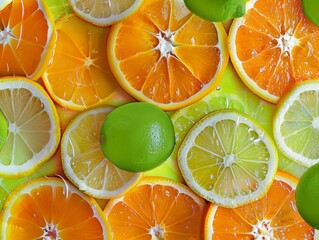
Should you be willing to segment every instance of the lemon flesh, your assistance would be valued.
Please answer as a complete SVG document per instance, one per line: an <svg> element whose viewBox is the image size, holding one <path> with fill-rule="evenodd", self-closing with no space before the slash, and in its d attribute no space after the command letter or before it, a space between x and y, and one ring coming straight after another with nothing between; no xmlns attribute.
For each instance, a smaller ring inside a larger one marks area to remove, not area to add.
<svg viewBox="0 0 319 240"><path fill-rule="evenodd" d="M196 192L201 196L207 200L226 207L237 207L256 200L264 196L272 183L278 167L278 154L274 142L264 129L255 121L247 115L235 110L219 110L209 114L200 120L193 126L185 137L179 150L178 157L179 166L187 184Z"/></svg>

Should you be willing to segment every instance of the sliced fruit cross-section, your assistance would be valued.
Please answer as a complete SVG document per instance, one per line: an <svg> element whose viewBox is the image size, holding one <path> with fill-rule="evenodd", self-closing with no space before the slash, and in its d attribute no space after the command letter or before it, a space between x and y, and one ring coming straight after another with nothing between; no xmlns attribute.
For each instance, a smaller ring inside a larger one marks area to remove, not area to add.
<svg viewBox="0 0 319 240"><path fill-rule="evenodd" d="M110 230L114 240L133 239L145 240L156 239L172 239L176 240L195 239L202 239L204 218L206 213L206 204L204 200L197 195L186 186L180 183L165 178L155 177L145 177L136 187L128 192L120 198L111 199L104 210L110 225Z"/></svg>
<svg viewBox="0 0 319 240"><path fill-rule="evenodd" d="M143 0L106 0L108 1L102 0L68 0L68 2L73 11L81 18L89 22L98 26L102 26L103 27L111 25L120 21L126 18L136 12L139 8L143 2Z"/></svg>
<svg viewBox="0 0 319 240"><path fill-rule="evenodd" d="M54 21L46 5L45 1L35 0L13 0L6 8L1 11L0 16L0 76L25 76L34 80L37 80L42 74L44 72L53 53L55 37L55 32L53 28Z"/></svg>
<svg viewBox="0 0 319 240"><path fill-rule="evenodd" d="M100 145L100 131L106 117L113 109L112 107L100 107L84 111L74 118L68 126L63 134L61 142L62 162L64 171L69 180L75 184L79 189L92 196L105 199L115 197L122 195L131 188L136 185L141 176L141 173L137 173L127 172L118 168L107 159L105 158Z"/></svg>
<svg viewBox="0 0 319 240"><path fill-rule="evenodd" d="M278 102L279 98L296 82L302 81L319 77L319 27L311 23L304 14L301 4L302 0L275 0L271 1L265 0L252 0L247 2L247 10L245 15L241 18L235 19L229 31L229 49L231 59L238 73L247 86L257 95L266 100L274 103Z"/></svg>
<svg viewBox="0 0 319 240"><path fill-rule="evenodd" d="M22 239L26 240L39 239L62 239L66 240L70 239L87 240L105 240L110 238L108 228L108 224L102 211L94 199L84 194L67 181L59 178L49 177L44 177L33 180L19 187L11 193L5 202L4 209L1 213L1 230L0 234L1 239Z"/></svg>
<svg viewBox="0 0 319 240"><path fill-rule="evenodd" d="M284 96L280 100L275 109L273 117L273 134L278 147L287 157L309 167L319 161L319 148L318 150L319 141L319 80L312 80L310 81L302 82L294 85L292 89Z"/></svg>
<svg viewBox="0 0 319 240"><path fill-rule="evenodd" d="M297 179L286 173L279 171L278 172L273 183L266 195L258 201L239 207L230 209L218 206L214 204L210 204L205 223L205 240L220 239L236 239L239 235L241 239L317 239L317 234L314 229L305 222L298 213L296 205L295 192L297 183Z"/></svg>
<svg viewBox="0 0 319 240"><path fill-rule="evenodd" d="M29 173L38 166L50 158L54 154L58 147L60 140L60 123L57 111L51 99L42 87L37 83L28 79L20 77L7 77L5 78L0 78L0 110L4 115L8 123L8 135L2 149L0 149L0 175L5 176L20 176L23 174Z"/></svg>
<svg viewBox="0 0 319 240"><path fill-rule="evenodd" d="M111 69L121 86L136 99L156 104L165 110L174 110L190 104L202 98L210 92L219 82L228 62L227 37L222 24L206 21L188 11L182 0L145 0L138 12L117 24L113 25L108 40L107 51Z"/></svg>
<svg viewBox="0 0 319 240"><path fill-rule="evenodd" d="M97 105L108 104L116 105L133 100L130 96L123 91L112 74L107 61L106 52L106 41L110 28L99 28L83 21L73 14L67 15L56 24L57 38L55 53L49 66L43 75L43 80L46 88L53 100L64 107L74 110L83 110Z"/></svg>
<svg viewBox="0 0 319 240"><path fill-rule="evenodd" d="M277 171L278 159L278 155L276 147L272 139L260 125L246 114L233 110L218 110L207 115L196 123L189 131L185 137L180 147L178 154L178 160L181 171L187 184L202 197L219 205L227 207L234 207L246 204L256 200L264 196L269 188Z"/></svg>

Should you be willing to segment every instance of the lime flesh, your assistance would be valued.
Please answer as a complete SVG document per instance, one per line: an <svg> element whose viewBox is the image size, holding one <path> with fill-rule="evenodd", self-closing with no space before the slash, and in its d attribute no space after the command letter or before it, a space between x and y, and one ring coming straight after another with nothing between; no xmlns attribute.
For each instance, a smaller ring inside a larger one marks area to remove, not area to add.
<svg viewBox="0 0 319 240"><path fill-rule="evenodd" d="M0 150L1 150L6 141L8 133L8 122L6 118L0 109Z"/></svg>

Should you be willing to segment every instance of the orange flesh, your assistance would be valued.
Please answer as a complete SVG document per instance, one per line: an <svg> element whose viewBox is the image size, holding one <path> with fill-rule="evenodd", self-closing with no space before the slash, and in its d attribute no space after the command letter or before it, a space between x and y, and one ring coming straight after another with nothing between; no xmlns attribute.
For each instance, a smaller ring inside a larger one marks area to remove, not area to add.
<svg viewBox="0 0 319 240"><path fill-rule="evenodd" d="M21 1L15 1L2 11L0 17L0 32L2 36L0 39L0 76L10 76L14 75L21 76L33 77L33 74L37 74L39 64L42 64L42 59L46 53L49 33L49 25L47 17L44 14L43 10L40 9L37 1L19 0Z"/></svg>
<svg viewBox="0 0 319 240"><path fill-rule="evenodd" d="M139 236L139 239L151 239L151 232L158 237L164 237L168 239L180 240L185 239L199 239L202 229L202 223L204 211L203 205L199 205L192 197L179 191L173 187L159 184L150 185L146 184L137 187L125 195L122 200L116 203L108 215L108 220L114 234L114 239L128 239Z"/></svg>
<svg viewBox="0 0 319 240"><path fill-rule="evenodd" d="M221 54L218 43L218 37L216 28L214 24L203 20L187 11L184 5L177 2L157 0L155 1L146 1L137 14L130 18L121 22L114 27L118 29L115 45L115 58L118 60L119 68L126 80L119 80L124 89L127 84L134 89L137 95L141 94L156 102L164 104L182 102L197 94L206 87L212 84L212 79L216 76L221 59Z"/></svg>
<svg viewBox="0 0 319 240"><path fill-rule="evenodd" d="M272 1L258 0L252 9L248 10L244 17L243 25L240 26L236 35L236 53L246 73L262 88L277 96L283 95L292 84L297 81L301 81L319 77L319 43L317 40L319 37L319 28L309 22L303 14L301 6L301 1L292 1L276 0Z"/></svg>
<svg viewBox="0 0 319 240"><path fill-rule="evenodd" d="M45 185L34 190L29 194L23 194L16 200L11 209L10 213L11 215L8 221L7 234L7 239L37 239L44 236L54 236L58 235L61 239L103 239L103 230L99 221L95 216L91 206L80 196L74 193L67 193L70 195L66 195L66 188L50 186Z"/></svg>
<svg viewBox="0 0 319 240"><path fill-rule="evenodd" d="M62 19L57 25L57 40L56 51L51 63L45 75L44 79L44 83L51 95L53 99L61 105L73 110L83 110L97 104L106 103L108 99L119 87L109 68L105 53L106 49L106 39L110 28L99 28L78 19L75 15L71 15L65 19Z"/></svg>
<svg viewBox="0 0 319 240"><path fill-rule="evenodd" d="M265 197L255 202L234 209L228 208L218 207L214 217L212 225L214 232L212 239L229 239L234 235L238 236L238 239L253 239L254 233L258 236L262 233L271 233L272 230L274 239L313 239L314 233L314 229L311 227L302 219L297 210L295 200L295 188L283 181L275 180L273 184Z"/></svg>

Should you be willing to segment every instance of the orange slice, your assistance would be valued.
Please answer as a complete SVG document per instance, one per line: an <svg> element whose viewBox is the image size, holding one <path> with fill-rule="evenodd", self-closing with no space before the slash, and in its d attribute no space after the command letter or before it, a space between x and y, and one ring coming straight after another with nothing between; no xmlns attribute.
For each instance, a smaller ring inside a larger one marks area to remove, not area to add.
<svg viewBox="0 0 319 240"><path fill-rule="evenodd" d="M46 92L38 83L22 77L8 77L4 78L0 78L0 108L8 122L8 135L5 143L0 152L0 176L20 176L31 172L42 163L48 160L54 154L58 147L60 140L60 123L57 111L52 101Z"/></svg>
<svg viewBox="0 0 319 240"><path fill-rule="evenodd" d="M256 0L254 1L248 1L246 13L243 17L234 20L229 33L229 46L230 56L235 68L242 79L245 83L255 94L268 101L276 103L283 94L291 87L294 82L307 80L319 77L319 27L311 23L305 16L303 12L300 0L293 0L288 2L284 0Z"/></svg>
<svg viewBox="0 0 319 240"><path fill-rule="evenodd" d="M111 0L105 1L97 0L68 0L70 6L75 13L81 18L89 22L98 26L108 26L120 21L129 16L133 14L142 4L143 0Z"/></svg>
<svg viewBox="0 0 319 240"><path fill-rule="evenodd" d="M141 176L141 173L126 172L118 168L105 158L100 146L100 130L106 117L113 109L112 107L100 107L84 111L73 119L64 132L61 142L62 162L64 171L66 175L79 189L92 196L103 199L120 196L136 185Z"/></svg>
<svg viewBox="0 0 319 240"><path fill-rule="evenodd" d="M202 239L204 217L206 213L206 204L202 198L192 192L189 188L182 184L165 178L155 177L145 177L136 187L128 192L123 196L119 198L111 199L104 210L110 226L110 230L114 240L133 239L145 240L154 239L172 239L176 240L195 239Z"/></svg>
<svg viewBox="0 0 319 240"><path fill-rule="evenodd" d="M214 89L220 80L228 62L227 39L226 32L221 23L215 23L206 21L189 12L182 1L162 0L146 0L136 14L112 26L108 41L107 53L111 69L121 86L136 99L155 104L165 110L174 110L190 104L202 98Z"/></svg>
<svg viewBox="0 0 319 240"><path fill-rule="evenodd" d="M102 211L94 199L89 197L82 193L72 185L66 181L59 178L45 177L32 180L13 191L6 200L4 205L4 209L1 213L1 226L0 239L22 239L26 240L37 239L57 239L98 240L109 239L108 224Z"/></svg>
<svg viewBox="0 0 319 240"><path fill-rule="evenodd" d="M295 198L295 193L296 185L298 180L294 177L284 172L278 171L277 175L266 196L259 200L243 206L235 208L226 208L218 206L214 204L210 204L205 223L205 240L216 239L232 239L236 238L245 239L315 239L315 230L311 227L302 219L297 210Z"/></svg>
<svg viewBox="0 0 319 240"><path fill-rule="evenodd" d="M53 52L55 38L53 29L54 21L44 1L36 0L15 0L2 11L1 10L0 19L0 76L25 76L34 80L36 80L41 76L48 64Z"/></svg>
<svg viewBox="0 0 319 240"><path fill-rule="evenodd" d="M83 110L94 106L108 103L114 105L129 101L133 99L121 89L110 70L106 56L106 39L109 32L109 28L99 28L81 20L73 14L66 16L56 24L57 34L57 39L55 53L47 70L43 75L43 81L46 88L54 101L67 108L74 110ZM120 95L124 99L119 103L117 101Z"/></svg>

